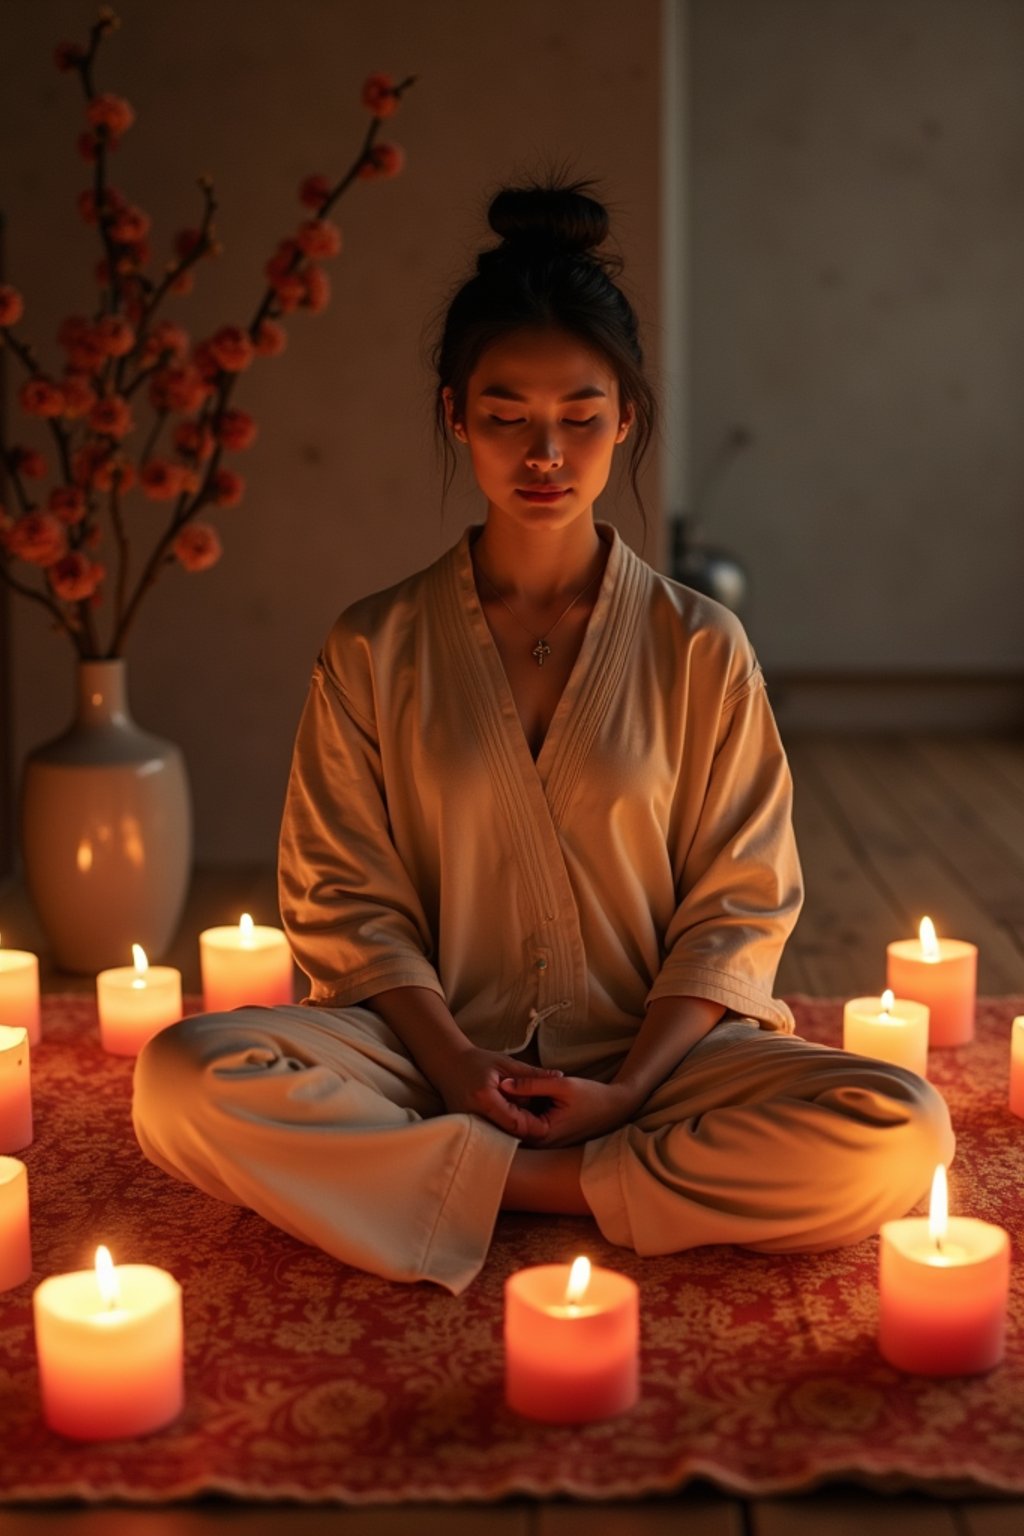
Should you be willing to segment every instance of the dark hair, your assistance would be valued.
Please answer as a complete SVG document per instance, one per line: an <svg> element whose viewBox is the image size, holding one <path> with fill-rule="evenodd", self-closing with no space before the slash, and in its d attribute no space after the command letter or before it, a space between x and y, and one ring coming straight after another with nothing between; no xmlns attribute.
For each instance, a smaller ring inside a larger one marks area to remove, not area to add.
<svg viewBox="0 0 1024 1536"><path fill-rule="evenodd" d="M438 378L435 400L435 423L445 460L444 492L452 485L457 459L449 438L442 390L451 388L456 419L464 416L468 381L486 347L511 332L527 327L561 328L604 356L618 379L621 408L632 404L635 414L630 451L630 482L646 527L646 516L639 488L639 471L655 429L656 400L645 374L636 313L615 280L623 264L616 258L595 254L609 234L609 215L604 205L588 194L590 181L538 184L502 188L490 202L487 221L502 243L479 253L475 274L458 288L448 304L432 359Z"/></svg>

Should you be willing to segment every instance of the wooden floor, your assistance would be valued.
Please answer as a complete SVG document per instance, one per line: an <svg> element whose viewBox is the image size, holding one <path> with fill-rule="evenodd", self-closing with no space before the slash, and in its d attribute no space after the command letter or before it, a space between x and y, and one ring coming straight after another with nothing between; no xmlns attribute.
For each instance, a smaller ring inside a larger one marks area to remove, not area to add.
<svg viewBox="0 0 1024 1536"><path fill-rule="evenodd" d="M1024 738L797 737L787 742L796 788L795 816L807 888L807 903L780 970L778 992L842 996L879 992L883 984L886 941L911 934L924 913L931 915L941 933L978 943L981 992L1024 995ZM974 1496L947 1500L914 1493L884 1494L838 1485L792 1499L733 1499L701 1484L671 1499L609 1505L516 1501L497 1506L404 1506L366 1509L249 1506L216 1501L158 1508L0 1508L0 1536L369 1536L679 1536L914 1536L1024 1536L1024 1501ZM182 968L186 990L198 990L197 933L204 927L234 919L245 909L264 922L275 920L274 881L270 869L199 870L177 944L165 960ZM6 944L42 950L42 940L19 886L0 891L0 929ZM88 990L93 982L55 972L42 957L45 990Z"/></svg>

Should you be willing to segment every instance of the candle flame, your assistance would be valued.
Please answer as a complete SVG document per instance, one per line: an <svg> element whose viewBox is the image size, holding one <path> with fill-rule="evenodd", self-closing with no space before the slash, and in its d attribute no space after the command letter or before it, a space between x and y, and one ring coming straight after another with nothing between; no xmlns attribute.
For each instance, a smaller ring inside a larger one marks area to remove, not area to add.
<svg viewBox="0 0 1024 1536"><path fill-rule="evenodd" d="M941 1245L947 1233L948 1223L948 1190L945 1164L940 1164L936 1167L931 1190L929 1217L929 1233L937 1249L941 1249Z"/></svg>
<svg viewBox="0 0 1024 1536"><path fill-rule="evenodd" d="M120 1299L120 1289L111 1254L106 1246L101 1245L96 1249L95 1263L97 1283L102 1299L109 1308L114 1308Z"/></svg>
<svg viewBox="0 0 1024 1536"><path fill-rule="evenodd" d="M134 965L137 977L144 977L149 968L149 961L143 948L136 944L132 944L132 950Z"/></svg>
<svg viewBox="0 0 1024 1536"><path fill-rule="evenodd" d="M894 992L890 989L886 989L883 993L881 999L881 1007L882 1015L887 1018L891 1016L895 1001Z"/></svg>
<svg viewBox="0 0 1024 1536"><path fill-rule="evenodd" d="M583 1255L575 1259L571 1267L566 1289L565 1302L570 1305L579 1303L583 1298L589 1286L591 1275L591 1267L589 1259Z"/></svg>
<svg viewBox="0 0 1024 1536"><path fill-rule="evenodd" d="M919 935L925 961L937 961L940 957L940 951L934 924L930 918L926 916L920 922Z"/></svg>
<svg viewBox="0 0 1024 1536"><path fill-rule="evenodd" d="M252 916L247 913L243 913L239 922L240 944L244 947L252 947L254 942L254 924Z"/></svg>

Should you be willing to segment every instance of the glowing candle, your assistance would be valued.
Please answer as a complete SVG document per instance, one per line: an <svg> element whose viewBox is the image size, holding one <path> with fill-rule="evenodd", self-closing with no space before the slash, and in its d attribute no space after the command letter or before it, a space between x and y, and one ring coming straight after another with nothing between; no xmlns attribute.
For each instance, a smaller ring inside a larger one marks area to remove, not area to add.
<svg viewBox="0 0 1024 1536"><path fill-rule="evenodd" d="M847 1002L844 1009L843 1042L845 1050L905 1067L923 1077L927 1075L929 1011L926 1005L896 998L888 989L881 998L863 997Z"/></svg>
<svg viewBox="0 0 1024 1536"><path fill-rule="evenodd" d="M1013 1021L1011 1032L1011 1051L1009 1105L1012 1112L1024 1118L1024 1016L1018 1016Z"/></svg>
<svg viewBox="0 0 1024 1536"><path fill-rule="evenodd" d="M1008 1234L1000 1227L972 1218L947 1216L945 1168L939 1164L933 1183L929 1218L908 1218L883 1224L881 1233L879 1285L880 1295L879 1348L886 1360L900 1370L923 1375L971 1375L991 1369L1003 1358L1010 1255Z"/></svg>
<svg viewBox="0 0 1024 1536"><path fill-rule="evenodd" d="M44 1416L50 1428L76 1440L101 1440L146 1434L162 1427L178 1416L183 1404L183 1337L180 1286L169 1273L149 1265L113 1265L106 1248L97 1249L95 1269L48 1277L34 1290L34 1319Z"/></svg>
<svg viewBox="0 0 1024 1536"><path fill-rule="evenodd" d="M226 926L207 929L200 934L200 953L204 1006L206 1012L221 1012L245 1005L272 1006L294 1002L293 962L285 934L279 928L254 924L250 914L244 914L237 927Z"/></svg>
<svg viewBox="0 0 1024 1536"><path fill-rule="evenodd" d="M97 1000L102 1045L109 1053L135 1056L151 1036L182 1018L182 991L180 970L165 966L150 967L144 951L139 945L132 945L134 965L101 971L96 978Z"/></svg>
<svg viewBox="0 0 1024 1536"><path fill-rule="evenodd" d="M27 1171L24 1164L15 1158L0 1156L0 1293L23 1283L30 1276L32 1265L29 1214Z"/></svg>
<svg viewBox="0 0 1024 1536"><path fill-rule="evenodd" d="M887 984L895 994L927 1005L930 1011L929 1044L938 1047L961 1045L973 1039L976 990L977 947L964 941L937 938L931 918L922 919L918 939L896 941L887 946Z"/></svg>
<svg viewBox="0 0 1024 1536"><path fill-rule="evenodd" d="M555 1423L580 1423L607 1418L628 1411L638 1398L638 1288L632 1280L614 1271L591 1267L587 1259L579 1257L573 1265L548 1265L524 1269L509 1277L505 1284L505 1387L508 1406L528 1418Z"/></svg>
<svg viewBox="0 0 1024 1536"><path fill-rule="evenodd" d="M27 1147L33 1140L33 1125L30 1068L30 1050L27 1032L24 1027L13 1028L0 1024L0 1153L15 1152Z"/></svg>
<svg viewBox="0 0 1024 1536"><path fill-rule="evenodd" d="M0 948L0 1025L26 1028L29 1044L38 1044L40 1039L40 1002L38 958L28 951Z"/></svg>

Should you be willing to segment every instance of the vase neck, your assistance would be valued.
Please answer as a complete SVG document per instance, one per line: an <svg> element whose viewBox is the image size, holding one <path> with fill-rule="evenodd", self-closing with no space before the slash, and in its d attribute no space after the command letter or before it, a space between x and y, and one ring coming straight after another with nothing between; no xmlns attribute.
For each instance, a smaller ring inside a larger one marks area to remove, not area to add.
<svg viewBox="0 0 1024 1536"><path fill-rule="evenodd" d="M77 723L82 726L92 726L128 720L125 666L124 658L80 662L78 669Z"/></svg>

